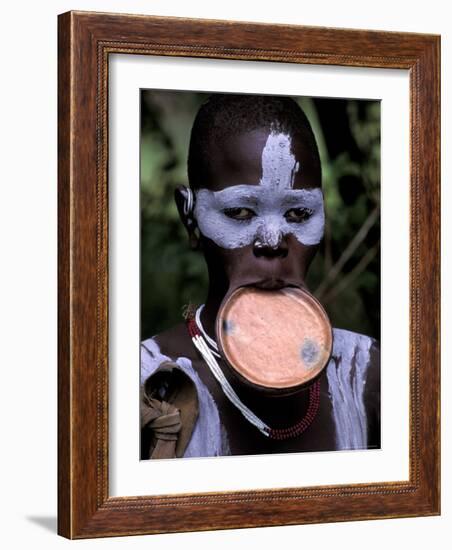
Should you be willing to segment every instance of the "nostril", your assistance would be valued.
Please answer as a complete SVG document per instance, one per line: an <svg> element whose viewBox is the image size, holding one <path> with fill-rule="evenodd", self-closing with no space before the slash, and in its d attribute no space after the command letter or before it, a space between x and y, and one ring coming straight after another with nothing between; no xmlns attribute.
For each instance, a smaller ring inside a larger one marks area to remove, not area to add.
<svg viewBox="0 0 452 550"><path fill-rule="evenodd" d="M288 249L284 247L280 246L276 247L271 247L266 245L262 245L258 246L255 245L253 248L254 255L257 257L266 257L270 259L273 258L285 258L288 253Z"/></svg>

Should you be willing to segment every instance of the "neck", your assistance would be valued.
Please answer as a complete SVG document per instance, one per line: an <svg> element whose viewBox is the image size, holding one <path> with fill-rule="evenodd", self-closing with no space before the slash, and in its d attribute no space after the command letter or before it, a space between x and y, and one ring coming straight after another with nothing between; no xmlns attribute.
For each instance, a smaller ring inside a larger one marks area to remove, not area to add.
<svg viewBox="0 0 452 550"><path fill-rule="evenodd" d="M204 329L207 333L212 339L216 340L216 335L215 331L216 319L222 302L224 298L225 294L220 294L213 292L209 289L208 295L203 309L201 313L201 321Z"/></svg>

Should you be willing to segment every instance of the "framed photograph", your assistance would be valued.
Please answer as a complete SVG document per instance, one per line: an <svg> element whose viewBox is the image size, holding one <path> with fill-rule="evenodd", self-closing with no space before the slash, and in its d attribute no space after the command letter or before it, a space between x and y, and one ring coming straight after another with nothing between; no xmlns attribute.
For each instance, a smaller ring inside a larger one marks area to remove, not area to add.
<svg viewBox="0 0 452 550"><path fill-rule="evenodd" d="M430 515L440 514L439 379L439 71L440 37L429 35L80 12L59 15L59 374L59 495L58 526L61 536L78 538Z"/></svg>

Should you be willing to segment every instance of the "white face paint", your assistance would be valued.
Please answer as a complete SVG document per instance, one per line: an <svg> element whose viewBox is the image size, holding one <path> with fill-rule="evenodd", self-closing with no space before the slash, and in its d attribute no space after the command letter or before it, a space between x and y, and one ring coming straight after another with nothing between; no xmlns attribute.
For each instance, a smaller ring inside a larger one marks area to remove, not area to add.
<svg viewBox="0 0 452 550"><path fill-rule="evenodd" d="M289 135L272 131L269 135L262 154L262 177L258 185L237 185L215 192L202 188L196 192L196 201L194 212L201 233L212 240L219 246L230 249L246 246L258 240L265 246L277 247L283 235L291 233L304 245L317 245L323 236L324 226L323 196L321 189L293 189L295 175L300 167L291 151L291 140ZM244 219L238 219L244 213Z"/></svg>

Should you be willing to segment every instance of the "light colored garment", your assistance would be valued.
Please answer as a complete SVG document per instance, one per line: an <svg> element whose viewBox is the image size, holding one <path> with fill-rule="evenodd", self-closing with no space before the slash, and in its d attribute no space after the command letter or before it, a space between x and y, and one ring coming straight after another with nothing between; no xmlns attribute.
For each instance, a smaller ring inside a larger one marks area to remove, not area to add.
<svg viewBox="0 0 452 550"><path fill-rule="evenodd" d="M223 456L231 454L226 432L220 421L218 409L215 402L207 388L193 368L189 358L179 357L175 361L182 370L192 379L196 386L198 394L199 415L197 420L189 443L183 457L200 457ZM153 373L162 362L175 359L161 354L159 347L153 338L142 342L141 349L141 384Z"/></svg>
<svg viewBox="0 0 452 550"><path fill-rule="evenodd" d="M367 418L364 403L364 393L370 361L370 350L375 341L371 337L340 329L333 329L333 352L326 371L333 416L336 432L336 450L367 449ZM231 455L226 432L221 423L217 406L209 391L194 369L190 360L184 357L171 358L162 354L156 341L151 338L141 343L141 383L143 384L162 362L171 360L175 361L194 382L198 391L199 415L190 441L183 457L203 457Z"/></svg>

